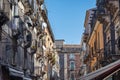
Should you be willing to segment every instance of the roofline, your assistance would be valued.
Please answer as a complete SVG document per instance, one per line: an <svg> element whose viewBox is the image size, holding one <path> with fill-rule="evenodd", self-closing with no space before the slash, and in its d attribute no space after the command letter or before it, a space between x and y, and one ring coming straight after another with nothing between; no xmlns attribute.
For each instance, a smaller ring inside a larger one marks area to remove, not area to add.
<svg viewBox="0 0 120 80"><path fill-rule="evenodd" d="M48 28L49 32L51 35L52 41L55 42L55 38L51 27L49 20L47 19Z"/></svg>
<svg viewBox="0 0 120 80"><path fill-rule="evenodd" d="M88 10L87 9L86 14L84 23L84 27L86 27L86 24L88 23L86 23L89 17L88 15L90 15L90 11L96 10L96 8L92 8Z"/></svg>

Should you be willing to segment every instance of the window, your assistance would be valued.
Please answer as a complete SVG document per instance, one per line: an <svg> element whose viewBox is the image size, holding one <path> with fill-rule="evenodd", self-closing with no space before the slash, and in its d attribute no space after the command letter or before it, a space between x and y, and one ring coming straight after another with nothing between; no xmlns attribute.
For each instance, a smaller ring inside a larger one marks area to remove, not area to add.
<svg viewBox="0 0 120 80"><path fill-rule="evenodd" d="M70 61L70 70L74 70L75 68L75 62L74 61Z"/></svg>
<svg viewBox="0 0 120 80"><path fill-rule="evenodd" d="M69 58L72 59L76 58L75 57L74 54L70 54Z"/></svg>
<svg viewBox="0 0 120 80"><path fill-rule="evenodd" d="M75 80L74 73L70 73L70 80Z"/></svg>

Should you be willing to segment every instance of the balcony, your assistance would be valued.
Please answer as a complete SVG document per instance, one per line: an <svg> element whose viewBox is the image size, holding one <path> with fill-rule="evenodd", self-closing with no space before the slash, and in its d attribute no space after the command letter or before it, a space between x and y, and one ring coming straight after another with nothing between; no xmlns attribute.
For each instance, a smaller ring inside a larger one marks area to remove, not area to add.
<svg viewBox="0 0 120 80"><path fill-rule="evenodd" d="M85 64L89 59L89 54L90 53L86 52L83 58Z"/></svg>
<svg viewBox="0 0 120 80"><path fill-rule="evenodd" d="M15 67L17 65L18 68L21 68L23 64L22 65L23 61L21 58L22 57L23 59L23 54L22 56L23 52L22 54L21 51L19 52L17 52L17 47L15 46L19 46L19 50L24 50L23 49L21 46L17 45L17 41L16 40L12 38L12 41L9 36L8 38L8 34L4 31L3 30L2 35L4 35L4 37L2 38L6 38L1 40L3 41L0 42L1 47L0 48L1 48L0 51L3 53L0 53L0 63L3 65L8 65L12 67ZM17 58L18 56L19 55L19 59ZM18 54L20 53L20 55Z"/></svg>
<svg viewBox="0 0 120 80"><path fill-rule="evenodd" d="M101 22L99 23L103 23L106 27L110 21L110 17L109 14L105 13L105 9L103 8L101 8L97 10L97 20Z"/></svg>
<svg viewBox="0 0 120 80"><path fill-rule="evenodd" d="M87 42L87 41L89 34L88 32L84 31L83 36L83 41L86 42Z"/></svg>
<svg viewBox="0 0 120 80"><path fill-rule="evenodd" d="M52 58L50 62L51 62L52 66L54 65L56 60L55 61L55 56L56 55L52 56Z"/></svg>
<svg viewBox="0 0 120 80"><path fill-rule="evenodd" d="M120 50L120 35L116 40L116 45L117 51Z"/></svg>
<svg viewBox="0 0 120 80"><path fill-rule="evenodd" d="M34 75L35 73L36 78L38 78L43 77L46 73L46 72L41 70L43 69L39 66L35 66Z"/></svg>
<svg viewBox="0 0 120 80"><path fill-rule="evenodd" d="M83 64L80 68L79 74L81 75L79 76L83 76L85 71Z"/></svg>
<svg viewBox="0 0 120 80"><path fill-rule="evenodd" d="M47 21L47 15L48 15L46 7L43 3L41 6L42 13L41 11L41 13L45 21L46 23Z"/></svg>
<svg viewBox="0 0 120 80"><path fill-rule="evenodd" d="M47 50L46 56L47 56L49 61L52 60L52 53L48 51Z"/></svg>
<svg viewBox="0 0 120 80"><path fill-rule="evenodd" d="M91 30L90 37L92 33L96 24L97 20L97 11L95 9L93 15L92 13L93 16L91 22L90 21Z"/></svg>
<svg viewBox="0 0 120 80"><path fill-rule="evenodd" d="M30 17L26 15L25 14L24 21L25 19L25 23L27 23L28 27L34 26L33 25L33 23Z"/></svg>
<svg viewBox="0 0 120 80"><path fill-rule="evenodd" d="M107 4L106 2L106 6L105 6L108 11L110 11L111 14L114 15L116 11L117 11L119 7L119 3L118 0L109 0Z"/></svg>
<svg viewBox="0 0 120 80"><path fill-rule="evenodd" d="M115 50L114 54L112 48L111 43L112 43L110 39L106 45L105 50L105 59L108 60L109 63L113 62L119 59L120 59L120 52L118 44L119 46L119 37L116 41L114 49L115 49Z"/></svg>
<svg viewBox="0 0 120 80"><path fill-rule="evenodd" d="M36 77L40 77L41 73L40 74L41 70L41 67L39 66L35 66L34 69L34 73Z"/></svg>
<svg viewBox="0 0 120 80"><path fill-rule="evenodd" d="M99 62L102 66L106 66L104 65L108 62L107 61L104 55L106 55L104 53L104 49L100 49L96 50L97 55L98 53L97 59L98 57Z"/></svg>
<svg viewBox="0 0 120 80"><path fill-rule="evenodd" d="M42 4L44 3L44 0L37 0L37 3L41 5Z"/></svg>
<svg viewBox="0 0 120 80"><path fill-rule="evenodd" d="M25 12L29 14L31 14L33 11L33 0L22 0L23 4L25 8Z"/></svg>
<svg viewBox="0 0 120 80"><path fill-rule="evenodd" d="M27 48L31 46L32 39L32 35L31 32L28 32L26 36L25 37L26 40L24 42L24 47Z"/></svg>
<svg viewBox="0 0 120 80"><path fill-rule="evenodd" d="M36 53L37 49L37 42L38 41L34 40L32 42L31 48L31 52L30 50L31 54L32 54Z"/></svg>
<svg viewBox="0 0 120 80"><path fill-rule="evenodd" d="M37 61L38 59L42 59L42 54L41 53L37 53L36 57Z"/></svg>
<svg viewBox="0 0 120 80"><path fill-rule="evenodd" d="M112 55L112 50L111 41L110 39L105 45L105 56L108 57L111 53Z"/></svg>
<svg viewBox="0 0 120 80"><path fill-rule="evenodd" d="M103 5L105 2L106 1L108 0L96 0L97 4L97 6Z"/></svg>
<svg viewBox="0 0 120 80"><path fill-rule="evenodd" d="M117 7L119 7L119 0L109 0L109 3L111 3Z"/></svg>
<svg viewBox="0 0 120 80"><path fill-rule="evenodd" d="M2 49L2 53L0 53L0 61L1 65L7 65L11 63L12 63L12 54L9 53L13 53L12 45L6 45L6 52L4 47L0 48ZM0 45L3 46L3 44Z"/></svg>
<svg viewBox="0 0 120 80"><path fill-rule="evenodd" d="M115 46L115 55L112 56L115 56L117 60L120 59L120 36L116 39Z"/></svg>

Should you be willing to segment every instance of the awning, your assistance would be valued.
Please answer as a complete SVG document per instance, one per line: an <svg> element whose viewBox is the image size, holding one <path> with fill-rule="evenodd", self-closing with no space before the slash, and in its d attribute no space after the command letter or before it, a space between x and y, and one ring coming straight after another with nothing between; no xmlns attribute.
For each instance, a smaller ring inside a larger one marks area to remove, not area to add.
<svg viewBox="0 0 120 80"><path fill-rule="evenodd" d="M24 77L24 73L21 71L15 70L17 69L9 68L9 72L10 76L14 76L23 78Z"/></svg>
<svg viewBox="0 0 120 80"><path fill-rule="evenodd" d="M119 70L120 70L120 60L119 60L117 61L116 61L108 65L97 70L86 75L81 77L80 80L101 80L107 77L113 73Z"/></svg>

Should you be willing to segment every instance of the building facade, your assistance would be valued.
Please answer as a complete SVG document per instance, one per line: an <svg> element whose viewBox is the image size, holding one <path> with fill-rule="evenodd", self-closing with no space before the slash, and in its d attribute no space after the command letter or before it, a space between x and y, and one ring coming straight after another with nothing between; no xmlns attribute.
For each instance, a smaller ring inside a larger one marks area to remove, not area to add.
<svg viewBox="0 0 120 80"><path fill-rule="evenodd" d="M85 23L87 26L90 25L91 30L89 35L86 36L84 33L83 37L85 38L82 38L86 41L86 45L87 47L85 57L83 57L84 61L84 63L88 66L87 69L87 73L84 79L87 79L87 76L89 76L89 78L94 80L98 79L102 79L108 80L109 79L114 80L118 80L120 73L120 71L119 70L115 72L114 71L110 73L108 72L111 70L104 72L110 77L104 78L107 76L101 76L101 78L100 78L100 74L97 78L97 75L93 77L90 78L89 74L90 76L93 73L101 70L101 72L103 72L102 70L106 68L110 69L110 65L117 63L117 59L118 60L120 59L119 52L119 25L119 19L120 1L118 0L111 0L113 1L107 0L96 0L96 9L92 11L94 11L94 13L92 15L91 20L89 20L90 15L88 15L88 10L86 16ZM86 24L86 22L89 22L89 21L91 22ZM85 27L85 32L87 28ZM88 54L86 53L89 52ZM111 69L112 71L112 68Z"/></svg>
<svg viewBox="0 0 120 80"><path fill-rule="evenodd" d="M47 10L43 0L0 0L0 46L0 80L53 80L52 78L56 77L56 75L58 79L59 73L59 58L57 52L54 48L54 35L51 28L48 18L47 14ZM53 72L57 73L53 76Z"/></svg>
<svg viewBox="0 0 120 80"><path fill-rule="evenodd" d="M80 45L68 44L64 44L64 40L56 40L55 44L56 42L56 46L59 56L59 60L60 64L59 62L60 66L60 80L79 80L80 76L79 77L80 64L81 66L80 57L80 49L81 51Z"/></svg>

